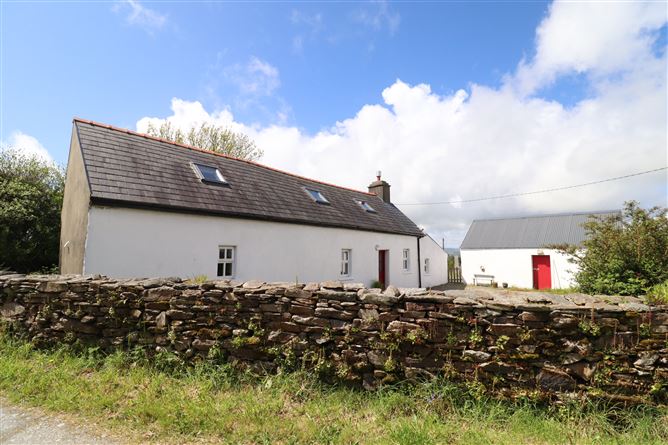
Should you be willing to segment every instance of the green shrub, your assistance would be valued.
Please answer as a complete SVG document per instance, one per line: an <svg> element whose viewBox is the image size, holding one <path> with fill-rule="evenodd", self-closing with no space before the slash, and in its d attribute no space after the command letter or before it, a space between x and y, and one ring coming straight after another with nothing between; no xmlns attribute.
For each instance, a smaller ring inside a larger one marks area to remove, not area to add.
<svg viewBox="0 0 668 445"><path fill-rule="evenodd" d="M647 293L645 298L647 303L653 305L668 305L668 280L660 284L653 286Z"/></svg>
<svg viewBox="0 0 668 445"><path fill-rule="evenodd" d="M4 268L24 273L37 271L44 272L52 272L57 269L59 255L60 217L64 186L64 171L54 164L43 160L36 156L27 155L15 148L1 148L0 153L0 269Z"/></svg>
<svg viewBox="0 0 668 445"><path fill-rule="evenodd" d="M668 221L666 208L657 207L641 209L636 201L625 202L623 213L617 215L593 217L583 225L588 235L582 246L566 245L552 246L573 257L570 261L578 266L578 271L575 276L575 281L582 292L593 294L624 295L643 295L653 286L668 281Z"/></svg>

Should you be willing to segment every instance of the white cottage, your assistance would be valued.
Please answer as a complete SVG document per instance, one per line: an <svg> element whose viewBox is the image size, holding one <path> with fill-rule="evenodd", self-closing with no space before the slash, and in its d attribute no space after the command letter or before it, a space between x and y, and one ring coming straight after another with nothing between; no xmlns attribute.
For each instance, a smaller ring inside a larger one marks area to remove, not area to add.
<svg viewBox="0 0 668 445"><path fill-rule="evenodd" d="M426 233L420 242L420 255L422 259L421 287L430 288L447 283L448 271L448 253L432 238Z"/></svg>
<svg viewBox="0 0 668 445"><path fill-rule="evenodd" d="M357 191L298 176L255 163L85 120L74 119L62 216L60 263L62 273L99 273L113 277L168 276L192 277L204 275L211 279L223 279L309 282L335 279L370 284L375 281L400 287L420 287L445 283L447 279L447 255L440 249L433 249L432 240L390 202L390 185L379 177L369 187L369 192Z"/></svg>
<svg viewBox="0 0 668 445"><path fill-rule="evenodd" d="M473 221L461 246L461 260L462 274L466 283L473 284L506 283L512 287L544 289L572 287L574 274L576 266L568 261L568 256L546 246L564 244L580 245L585 240L586 234L582 224L592 217L608 216L620 212L610 211L590 212L480 220Z"/></svg>

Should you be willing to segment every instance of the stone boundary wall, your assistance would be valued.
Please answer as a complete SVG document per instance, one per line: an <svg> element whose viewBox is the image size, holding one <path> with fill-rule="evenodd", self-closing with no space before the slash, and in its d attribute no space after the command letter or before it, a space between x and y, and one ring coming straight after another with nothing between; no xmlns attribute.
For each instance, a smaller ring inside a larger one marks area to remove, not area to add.
<svg viewBox="0 0 668 445"><path fill-rule="evenodd" d="M334 380L341 380L370 388L404 379L423 379L439 375L462 382L476 390L489 390L510 396L542 396L577 391L616 400L665 403L668 380L668 306L650 307L634 297L594 297L581 294L562 295L498 290L429 291L422 289L366 289L362 284L331 282L305 284L219 281L194 284L175 279L114 280L98 276L40 276L0 275L0 310L5 330L26 337L38 345L78 342L108 348L144 346L150 351L171 351L185 359L225 360L270 371L281 365L306 366Z"/></svg>

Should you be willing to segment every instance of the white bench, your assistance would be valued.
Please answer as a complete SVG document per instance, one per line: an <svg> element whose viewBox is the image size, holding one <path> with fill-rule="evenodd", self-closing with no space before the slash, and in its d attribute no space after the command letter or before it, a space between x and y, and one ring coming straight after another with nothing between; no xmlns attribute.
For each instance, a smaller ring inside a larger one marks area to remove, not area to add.
<svg viewBox="0 0 668 445"><path fill-rule="evenodd" d="M474 285L477 285L476 286L485 284L491 286L494 281L494 275L478 274L474 274Z"/></svg>

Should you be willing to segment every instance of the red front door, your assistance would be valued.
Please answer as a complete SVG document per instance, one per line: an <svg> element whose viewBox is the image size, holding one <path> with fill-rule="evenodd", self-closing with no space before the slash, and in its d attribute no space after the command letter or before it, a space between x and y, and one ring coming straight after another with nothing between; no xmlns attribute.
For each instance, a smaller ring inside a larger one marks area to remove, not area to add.
<svg viewBox="0 0 668 445"><path fill-rule="evenodd" d="M532 255L533 279L533 287L536 289L551 289L551 278L550 255Z"/></svg>
<svg viewBox="0 0 668 445"><path fill-rule="evenodd" d="M379 250L378 253L379 276L378 280L381 284L381 288L386 289L386 250Z"/></svg>

